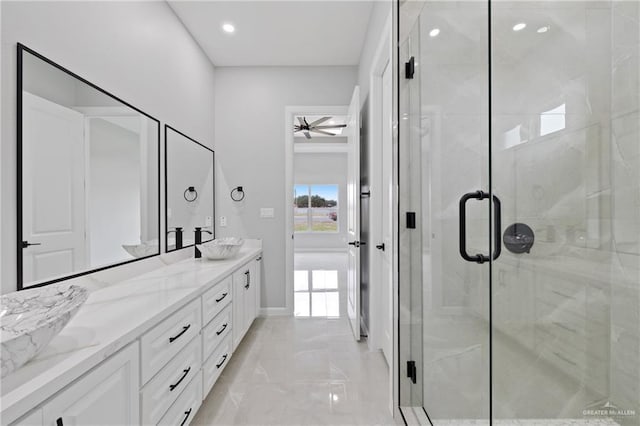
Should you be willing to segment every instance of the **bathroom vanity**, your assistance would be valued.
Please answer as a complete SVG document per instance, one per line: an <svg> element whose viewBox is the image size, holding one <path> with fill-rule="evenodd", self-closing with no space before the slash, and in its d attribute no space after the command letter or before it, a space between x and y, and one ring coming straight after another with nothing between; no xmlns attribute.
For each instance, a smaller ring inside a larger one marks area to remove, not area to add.
<svg viewBox="0 0 640 426"><path fill-rule="evenodd" d="M107 282L108 278L122 274L111 271L111 275L82 277L73 283L88 287L91 292L87 301L61 333L54 338L45 350L28 363L3 379L1 423L14 425L153 424L187 425L194 417L203 400L211 390L258 313L259 305L262 250L260 240L247 240L237 256L229 260L184 259L186 251L155 257L135 266L138 274L132 273L129 278Z"/></svg>

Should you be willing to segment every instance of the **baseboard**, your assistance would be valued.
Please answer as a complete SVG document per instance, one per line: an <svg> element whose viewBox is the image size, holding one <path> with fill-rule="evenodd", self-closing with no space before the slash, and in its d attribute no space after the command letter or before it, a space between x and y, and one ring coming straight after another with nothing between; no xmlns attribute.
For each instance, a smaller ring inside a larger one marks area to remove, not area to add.
<svg viewBox="0 0 640 426"><path fill-rule="evenodd" d="M271 307L267 308L260 308L259 316L264 317L290 316L292 315L290 311L285 307Z"/></svg>

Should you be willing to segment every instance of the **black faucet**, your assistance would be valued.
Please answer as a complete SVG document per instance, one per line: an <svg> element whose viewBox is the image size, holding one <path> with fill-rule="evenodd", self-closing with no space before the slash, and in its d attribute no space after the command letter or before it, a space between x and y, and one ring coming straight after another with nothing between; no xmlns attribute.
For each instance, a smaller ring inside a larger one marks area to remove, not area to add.
<svg viewBox="0 0 640 426"><path fill-rule="evenodd" d="M175 229L173 230L168 231L167 234L171 234L169 233L175 232L175 249L181 249L183 245L183 228L181 227L175 227ZM167 240L167 250L168 248L168 238Z"/></svg>
<svg viewBox="0 0 640 426"><path fill-rule="evenodd" d="M195 258L201 258L201 253L197 246L198 245L202 243L202 232L206 232L212 235L214 234L210 231L208 230L203 230L202 227L195 227L195 246L194 244L195 252Z"/></svg>

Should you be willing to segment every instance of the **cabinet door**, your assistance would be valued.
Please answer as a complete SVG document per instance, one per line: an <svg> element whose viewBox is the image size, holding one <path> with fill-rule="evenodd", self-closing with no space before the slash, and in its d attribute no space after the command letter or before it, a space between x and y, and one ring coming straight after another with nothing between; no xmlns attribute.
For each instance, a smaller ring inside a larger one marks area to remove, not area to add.
<svg viewBox="0 0 640 426"><path fill-rule="evenodd" d="M244 311L245 309L244 298L246 279L246 275L245 273L247 269L243 267L235 273L233 275L233 300L232 304L233 316L233 324L232 328L233 342L233 347L235 351L243 336L246 330L245 325L245 315Z"/></svg>
<svg viewBox="0 0 640 426"><path fill-rule="evenodd" d="M256 279L256 262L252 261L248 266L247 281L244 288L244 320L245 332L248 330L256 316L256 304L258 283Z"/></svg>
<svg viewBox="0 0 640 426"><path fill-rule="evenodd" d="M130 345L105 361L97 367L54 396L52 400L43 406L44 425L61 425L67 426L78 425L135 425L140 423L139 412L139 368L138 361L139 351L137 342Z"/></svg>

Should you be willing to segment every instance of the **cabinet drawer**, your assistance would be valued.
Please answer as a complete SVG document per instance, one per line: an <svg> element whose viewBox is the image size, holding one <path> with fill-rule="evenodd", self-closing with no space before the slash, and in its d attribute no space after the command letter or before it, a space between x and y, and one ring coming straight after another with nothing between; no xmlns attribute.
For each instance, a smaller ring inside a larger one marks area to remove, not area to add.
<svg viewBox="0 0 640 426"><path fill-rule="evenodd" d="M170 426L184 426L189 425L195 416L202 402L202 375L200 370L163 417L158 424Z"/></svg>
<svg viewBox="0 0 640 426"><path fill-rule="evenodd" d="M232 298L232 292L231 288L232 282L232 276L229 276L202 295L203 324L206 325L210 321L230 303Z"/></svg>
<svg viewBox="0 0 640 426"><path fill-rule="evenodd" d="M232 328L232 305L229 305L210 323L204 328L202 333L203 347L203 359L207 359L214 352L217 347L230 332Z"/></svg>
<svg viewBox="0 0 640 426"><path fill-rule="evenodd" d="M142 385L147 382L172 358L179 352L199 333L201 326L201 306L200 297L182 308L141 337L141 369Z"/></svg>
<svg viewBox="0 0 640 426"><path fill-rule="evenodd" d="M232 340L231 335L228 335L209 358L203 365L203 397L206 397L217 380L221 373L228 363L232 353Z"/></svg>
<svg viewBox="0 0 640 426"><path fill-rule="evenodd" d="M143 424L157 424L169 407L178 397L196 375L200 369L201 365L201 342L199 336L197 336L173 359L143 388L141 397L142 403L142 418Z"/></svg>

